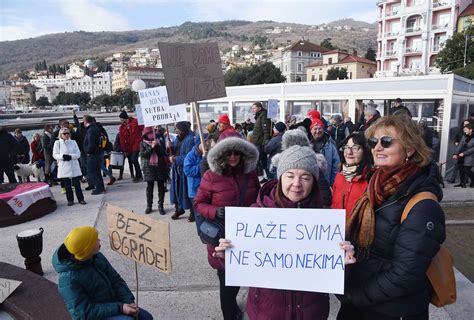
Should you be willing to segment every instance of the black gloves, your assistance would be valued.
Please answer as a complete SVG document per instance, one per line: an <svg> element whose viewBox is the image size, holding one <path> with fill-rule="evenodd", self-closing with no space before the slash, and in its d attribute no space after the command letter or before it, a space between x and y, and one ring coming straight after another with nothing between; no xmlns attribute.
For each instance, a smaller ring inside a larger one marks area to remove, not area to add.
<svg viewBox="0 0 474 320"><path fill-rule="evenodd" d="M73 158L71 156L67 154L63 154L63 160L65 161L69 161Z"/></svg>
<svg viewBox="0 0 474 320"><path fill-rule="evenodd" d="M216 212L216 218L221 219L223 220L225 217L225 207L219 207Z"/></svg>

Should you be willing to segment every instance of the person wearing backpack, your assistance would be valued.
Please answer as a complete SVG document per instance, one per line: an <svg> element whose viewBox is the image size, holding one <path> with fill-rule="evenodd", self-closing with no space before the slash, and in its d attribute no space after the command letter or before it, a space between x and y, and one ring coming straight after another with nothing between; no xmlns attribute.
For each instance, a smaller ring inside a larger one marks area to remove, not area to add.
<svg viewBox="0 0 474 320"><path fill-rule="evenodd" d="M358 263L347 267L346 272L348 276L345 285L344 296L339 297L342 303L337 319L342 320L364 319L405 320L424 320L429 318L429 307L432 291L427 272L446 237L444 212L438 202L443 198L438 168L431 158L431 150L425 144L418 125L403 113L384 117L372 125L365 133L374 160L375 170L368 184L367 190L354 205L346 223L346 239L354 245ZM429 192L434 198L425 198L411 206L409 201L422 192Z"/></svg>

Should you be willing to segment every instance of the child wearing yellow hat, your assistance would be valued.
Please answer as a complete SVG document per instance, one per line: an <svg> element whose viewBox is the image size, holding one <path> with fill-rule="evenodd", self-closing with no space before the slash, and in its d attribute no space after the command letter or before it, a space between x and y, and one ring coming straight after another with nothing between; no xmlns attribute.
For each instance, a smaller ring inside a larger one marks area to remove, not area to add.
<svg viewBox="0 0 474 320"><path fill-rule="evenodd" d="M58 289L65 302L72 319L86 319L90 320L97 319L118 320L133 319L137 313L140 320L154 319L147 311L136 306L133 295L126 283L111 265L104 255L100 253L100 242L97 229L90 226L80 226L70 231L63 243L56 251L53 256L53 267L59 274L59 280Z"/></svg>

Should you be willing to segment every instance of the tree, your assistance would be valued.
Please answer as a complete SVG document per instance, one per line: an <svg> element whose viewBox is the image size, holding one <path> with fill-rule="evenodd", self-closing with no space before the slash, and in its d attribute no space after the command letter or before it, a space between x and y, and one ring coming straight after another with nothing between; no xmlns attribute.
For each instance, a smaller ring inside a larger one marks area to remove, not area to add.
<svg viewBox="0 0 474 320"><path fill-rule="evenodd" d="M465 50L466 36L468 40L467 43L466 64L470 64L474 62L474 26L471 26L463 32L456 33L449 39L446 42L443 49L440 51L436 57L436 66L444 73L457 69L464 68L464 52Z"/></svg>
<svg viewBox="0 0 474 320"><path fill-rule="evenodd" d="M273 63L269 62L264 62L266 63L257 64L249 67L237 68L230 70L224 75L226 87L227 86L252 85L257 84L280 83L285 81L287 79L281 74L281 70L276 67Z"/></svg>
<svg viewBox="0 0 474 320"><path fill-rule="evenodd" d="M324 48L331 50L336 49L336 47L332 45L331 40L333 39L331 38L326 38L320 43L320 47L321 46Z"/></svg>
<svg viewBox="0 0 474 320"><path fill-rule="evenodd" d="M41 97L35 101L35 105L39 107L49 106L50 104L48 98L43 96L44 97Z"/></svg>
<svg viewBox="0 0 474 320"><path fill-rule="evenodd" d="M369 47L367 50L367 51L364 57L367 59L372 61L376 61L376 53L374 49Z"/></svg>
<svg viewBox="0 0 474 320"><path fill-rule="evenodd" d="M348 77L347 72L347 68L334 68L334 67L330 69L329 68L328 73L326 79L327 80L338 80L347 79Z"/></svg>

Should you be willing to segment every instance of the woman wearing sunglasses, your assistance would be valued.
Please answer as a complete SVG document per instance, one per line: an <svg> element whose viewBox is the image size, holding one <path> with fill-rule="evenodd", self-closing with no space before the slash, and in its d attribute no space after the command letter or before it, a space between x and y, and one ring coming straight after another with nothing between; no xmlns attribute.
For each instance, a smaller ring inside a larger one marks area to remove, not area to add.
<svg viewBox="0 0 474 320"><path fill-rule="evenodd" d="M426 145L417 124L404 114L388 116L380 119L367 130L365 134L372 152L376 169L369 182L367 191L363 193L353 208L347 222L346 239L355 245L357 263L347 268L348 277L340 311L337 319L379 319L390 320L395 319L414 320L429 319L428 307L430 302L431 290L426 272L441 243L445 240L444 214L438 202L433 200L422 200L411 209L406 219L401 223L401 216L405 206L414 195L424 191L433 192L441 201L442 191L439 184L438 169L431 159L431 151Z"/></svg>
<svg viewBox="0 0 474 320"><path fill-rule="evenodd" d="M253 144L241 138L235 137L228 137L218 142L207 154L208 169L203 176L194 201L196 211L206 219L219 221L224 225L225 215L225 206L231 206L248 207L255 202L260 186L256 172L258 157L258 151ZM242 313L237 304L236 299L240 287L225 286L224 262L214 257L214 245L207 244L208 260L211 267L217 270L220 286L220 302L224 320L240 319Z"/></svg>
<svg viewBox="0 0 474 320"><path fill-rule="evenodd" d="M80 204L86 204L81 187L80 181L82 174L78 160L80 157L80 151L76 141L70 139L70 130L67 128L62 128L59 133L59 139L55 141L53 149L53 157L57 160L58 166L58 171L57 175L58 179L61 179L66 190L66 197L68 202L68 206L72 206L74 203L74 198L72 188L73 185L74 187L77 199Z"/></svg>
<svg viewBox="0 0 474 320"><path fill-rule="evenodd" d="M343 141L342 146L343 156L341 160L341 166L340 170L336 175L335 181L333 187L333 194L331 208L336 209L346 209L346 216L349 217L349 213L360 196L366 190L368 183L368 174L373 161L371 153L367 146L367 142L363 133L356 132L351 134Z"/></svg>

